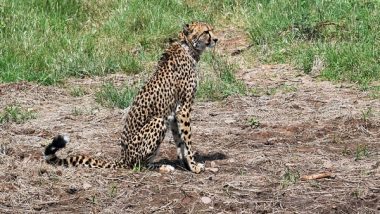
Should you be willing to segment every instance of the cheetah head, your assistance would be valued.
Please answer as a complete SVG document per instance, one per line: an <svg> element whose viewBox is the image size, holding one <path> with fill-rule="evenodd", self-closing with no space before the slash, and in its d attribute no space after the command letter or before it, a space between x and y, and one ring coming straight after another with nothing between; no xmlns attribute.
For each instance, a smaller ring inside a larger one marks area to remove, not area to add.
<svg viewBox="0 0 380 214"><path fill-rule="evenodd" d="M205 47L213 48L218 40L214 35L213 32L213 27L206 23L200 22L193 22L193 23L185 25L182 32L179 34L180 40L193 48L198 51L201 52L207 48Z"/></svg>

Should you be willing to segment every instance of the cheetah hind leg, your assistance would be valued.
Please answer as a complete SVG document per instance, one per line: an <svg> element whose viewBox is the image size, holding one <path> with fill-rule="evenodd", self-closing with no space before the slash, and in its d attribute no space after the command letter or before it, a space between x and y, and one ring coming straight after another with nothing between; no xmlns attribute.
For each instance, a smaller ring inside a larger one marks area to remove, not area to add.
<svg viewBox="0 0 380 214"><path fill-rule="evenodd" d="M164 138L167 129L167 125L165 123L164 119L155 117L140 130L139 137L134 139L138 141L139 139L143 141L142 144L148 146L146 151L141 151L140 155L146 153L143 158L147 168L151 170L157 170L162 173L166 173L174 171L176 169L170 165L154 163L154 159L158 154L160 145ZM135 143L139 144L142 142L136 142Z"/></svg>

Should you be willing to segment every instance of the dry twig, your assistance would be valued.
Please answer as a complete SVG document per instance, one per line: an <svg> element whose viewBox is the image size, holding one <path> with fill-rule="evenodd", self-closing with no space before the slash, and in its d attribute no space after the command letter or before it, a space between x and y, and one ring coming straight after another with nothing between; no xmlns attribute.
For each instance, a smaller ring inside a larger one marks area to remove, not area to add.
<svg viewBox="0 0 380 214"><path fill-rule="evenodd" d="M321 173L314 174L310 175L307 175L301 176L301 180L313 180L325 178L332 178L334 177L331 172L323 172Z"/></svg>

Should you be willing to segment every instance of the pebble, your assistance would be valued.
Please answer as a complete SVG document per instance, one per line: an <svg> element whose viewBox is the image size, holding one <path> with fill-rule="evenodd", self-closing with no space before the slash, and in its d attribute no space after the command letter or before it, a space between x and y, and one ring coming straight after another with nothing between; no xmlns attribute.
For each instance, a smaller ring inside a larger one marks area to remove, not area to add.
<svg viewBox="0 0 380 214"><path fill-rule="evenodd" d="M211 198L207 197L201 197L201 201L205 204L207 204L211 203Z"/></svg>

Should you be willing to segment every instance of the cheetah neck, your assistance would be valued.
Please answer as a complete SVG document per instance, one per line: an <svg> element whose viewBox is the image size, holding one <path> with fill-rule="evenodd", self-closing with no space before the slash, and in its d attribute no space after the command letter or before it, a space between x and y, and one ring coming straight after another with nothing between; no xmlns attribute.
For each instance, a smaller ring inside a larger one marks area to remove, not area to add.
<svg viewBox="0 0 380 214"><path fill-rule="evenodd" d="M189 54L195 61L196 62L198 62L200 60L200 56L202 53L202 51L195 49L189 41L181 41L181 45Z"/></svg>

